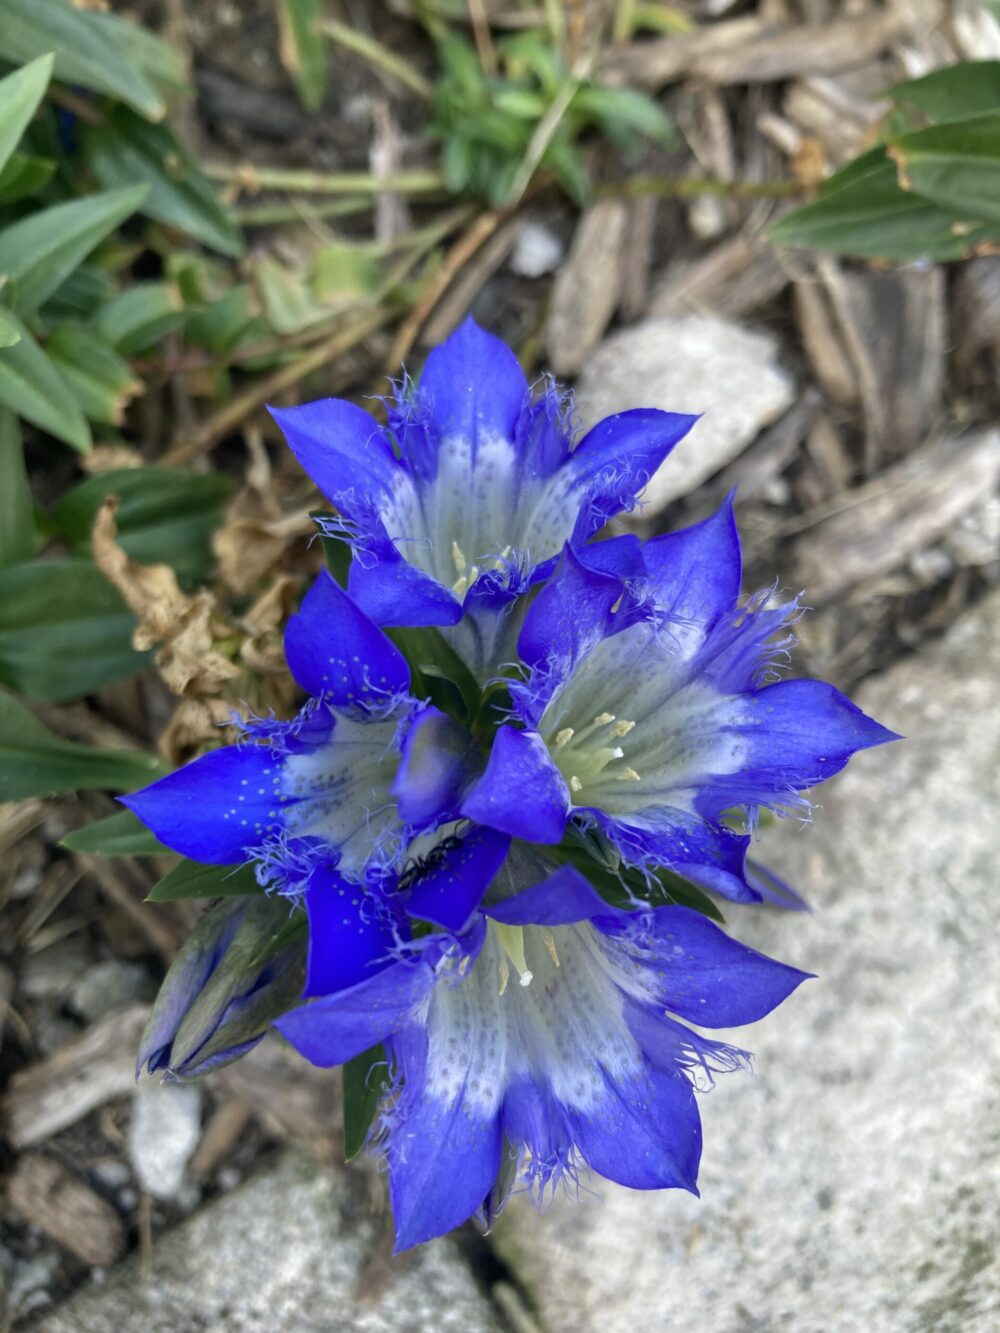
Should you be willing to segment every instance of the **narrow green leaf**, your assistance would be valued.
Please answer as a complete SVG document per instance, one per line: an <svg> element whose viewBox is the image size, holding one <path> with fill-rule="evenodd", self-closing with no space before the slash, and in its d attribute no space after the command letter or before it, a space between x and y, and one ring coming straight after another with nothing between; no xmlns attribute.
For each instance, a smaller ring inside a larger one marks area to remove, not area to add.
<svg viewBox="0 0 1000 1333"><path fill-rule="evenodd" d="M303 108L316 111L322 103L326 87L329 59L326 42L318 27L322 14L321 0L278 0L278 16L280 28L280 54L282 63L295 85Z"/></svg>
<svg viewBox="0 0 1000 1333"><path fill-rule="evenodd" d="M35 539L33 517L33 505L25 463L19 425L16 416L0 407L0 568L29 560L35 555Z"/></svg>
<svg viewBox="0 0 1000 1333"><path fill-rule="evenodd" d="M145 182L149 189L141 209L145 215L176 228L227 256L238 257L244 252L241 231L219 201L213 187L199 169L195 160L165 126L149 124L123 106L114 108L106 125L86 128L83 135L84 150L96 178L107 189Z"/></svg>
<svg viewBox="0 0 1000 1333"><path fill-rule="evenodd" d="M40 212L34 212L0 232L0 272L16 284L17 308L22 317L28 317L56 290L98 244L137 209L147 193L146 185L132 185L126 188L116 189L53 206Z"/></svg>
<svg viewBox="0 0 1000 1333"><path fill-rule="evenodd" d="M364 1146L377 1110L379 1100L387 1081L388 1072L386 1051L381 1044L368 1049L342 1066L342 1105L345 1160L349 1161L359 1153Z"/></svg>
<svg viewBox="0 0 1000 1333"><path fill-rule="evenodd" d="M173 284L158 282L141 282L135 284L107 302L100 308L94 321L97 332L121 355L129 356L141 353L157 343L167 333L178 327L184 319L183 303L179 292Z"/></svg>
<svg viewBox="0 0 1000 1333"><path fill-rule="evenodd" d="M0 349L17 345L21 338L21 333L18 324L3 307L0 307Z"/></svg>
<svg viewBox="0 0 1000 1333"><path fill-rule="evenodd" d="M969 226L959 214L900 189L896 168L878 147L836 173L825 184L818 200L791 212L768 229L767 236L775 243L866 257L905 262L920 259L945 261L957 259L970 252L977 243L999 235L997 228Z"/></svg>
<svg viewBox="0 0 1000 1333"><path fill-rule="evenodd" d="M194 473L179 469L152 467L114 470L87 478L64 496L55 513L57 529L79 554L88 553L94 519L107 495L117 495L120 504L116 516L118 542L129 556L143 564L169 563L183 579L197 579L207 576L214 563L210 537L219 524L231 491L231 479L217 473Z"/></svg>
<svg viewBox="0 0 1000 1333"><path fill-rule="evenodd" d="M989 221L1000 222L1000 110L927 128L890 139L890 155L898 167L900 184L905 190L941 206L972 226Z"/></svg>
<svg viewBox="0 0 1000 1333"><path fill-rule="evenodd" d="M53 735L21 702L0 690L0 801L12 801L76 790L102 789L116 791L131 791L164 775L167 766L160 756L139 751L101 749L64 740Z"/></svg>
<svg viewBox="0 0 1000 1333"><path fill-rule="evenodd" d="M167 112L164 100L137 65L132 54L123 49L113 28L99 20L101 16L73 6L62 0L2 0L2 20L0 24L0 56L13 63L20 63L51 52L55 52L54 75L59 81L97 91L127 103L144 116L159 120Z"/></svg>
<svg viewBox="0 0 1000 1333"><path fill-rule="evenodd" d="M39 57L0 81L0 171L6 166L43 97L52 74L53 58L51 53Z"/></svg>
<svg viewBox="0 0 1000 1333"><path fill-rule="evenodd" d="M62 839L60 846L72 851L93 854L111 856L130 855L134 856L163 854L169 851L142 823L132 811L126 809L78 828Z"/></svg>
<svg viewBox="0 0 1000 1333"><path fill-rule="evenodd" d="M35 194L43 188L54 175L56 164L52 159L28 155L16 150L0 172L0 203L8 205Z"/></svg>
<svg viewBox="0 0 1000 1333"><path fill-rule="evenodd" d="M150 656L132 649L135 618L125 606L118 592L90 562L73 558L19 563L0 571L0 681L30 698L55 702L80 698L111 682L140 672L148 663Z"/></svg>
<svg viewBox="0 0 1000 1333"><path fill-rule="evenodd" d="M28 421L81 451L87 451L91 443L90 430L69 386L52 365L36 341L16 317L7 312L6 318L14 323L19 339L16 344L0 350L0 403Z"/></svg>
<svg viewBox="0 0 1000 1333"><path fill-rule="evenodd" d="M264 892L255 877L253 865L247 864L238 867L200 864L189 860L184 860L167 874L150 892L147 901L158 902L197 898L210 898L259 894Z"/></svg>
<svg viewBox="0 0 1000 1333"><path fill-rule="evenodd" d="M82 410L91 421L118 427L124 423L125 407L141 389L141 382L133 376L127 363L92 329L81 324L70 323L54 327L45 346L49 359L71 387Z"/></svg>
<svg viewBox="0 0 1000 1333"><path fill-rule="evenodd" d="M153 83L177 90L189 89L189 82L186 60L180 49L139 24L111 13L95 10L90 16L91 21L99 30L103 29L106 35L125 55L132 66Z"/></svg>
<svg viewBox="0 0 1000 1333"><path fill-rule="evenodd" d="M899 106L913 107L933 122L940 123L964 119L977 114L996 111L1000 105L1000 60L958 62L933 71L922 77L900 83L889 89L888 96Z"/></svg>

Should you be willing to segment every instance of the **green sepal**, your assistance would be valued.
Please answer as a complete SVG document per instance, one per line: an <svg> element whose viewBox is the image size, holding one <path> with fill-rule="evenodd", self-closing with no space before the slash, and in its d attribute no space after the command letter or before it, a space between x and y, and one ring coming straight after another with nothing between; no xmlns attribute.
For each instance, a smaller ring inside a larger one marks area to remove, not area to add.
<svg viewBox="0 0 1000 1333"><path fill-rule="evenodd" d="M379 1044L353 1058L342 1066L342 1102L344 1153L345 1160L350 1162L364 1147L388 1078L387 1056L383 1045Z"/></svg>
<svg viewBox="0 0 1000 1333"><path fill-rule="evenodd" d="M58 844L69 851L108 856L131 855L152 855L168 853L170 849L164 846L131 810L124 810L89 823L71 832Z"/></svg>
<svg viewBox="0 0 1000 1333"><path fill-rule="evenodd" d="M248 863L238 867L204 864L184 859L156 884L146 899L151 902L177 901L184 899L230 897L263 894L264 890L256 878L253 865Z"/></svg>

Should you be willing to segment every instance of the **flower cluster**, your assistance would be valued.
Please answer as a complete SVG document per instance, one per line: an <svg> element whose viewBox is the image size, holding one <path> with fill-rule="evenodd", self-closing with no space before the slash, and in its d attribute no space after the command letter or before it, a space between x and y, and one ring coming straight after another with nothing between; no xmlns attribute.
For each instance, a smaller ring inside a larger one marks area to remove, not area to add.
<svg viewBox="0 0 1000 1333"><path fill-rule="evenodd" d="M308 920L304 987L291 998L257 968L245 985L216 981L237 1018L263 987L286 1008L275 1025L308 1060L325 1067L361 1058L382 1099L368 1138L386 1161L400 1249L479 1216L489 1222L518 1183L540 1197L585 1166L630 1188L696 1187L701 1137L695 1089L750 1057L696 1030L753 1023L786 998L807 975L744 947L719 928L718 896L741 904L795 897L746 856L759 812L807 808L803 792L840 770L854 752L893 736L821 681L774 678L799 608L741 594L741 554L730 502L703 524L643 542L632 536L599 537L609 518L627 509L695 419L648 409L621 413L572 442L568 401L549 385L534 395L510 349L469 321L429 357L417 387L404 385L383 426L350 402L329 399L274 413L298 459L336 509L324 530L352 548L346 586L323 572L286 628L287 665L308 701L294 720L245 720L242 743L211 752L125 801L166 845L202 863L256 866L260 887ZM178 1076L210 1067L225 1043L218 1034L234 1016L215 1003L210 1023L179 1028L175 984L142 1058Z"/></svg>

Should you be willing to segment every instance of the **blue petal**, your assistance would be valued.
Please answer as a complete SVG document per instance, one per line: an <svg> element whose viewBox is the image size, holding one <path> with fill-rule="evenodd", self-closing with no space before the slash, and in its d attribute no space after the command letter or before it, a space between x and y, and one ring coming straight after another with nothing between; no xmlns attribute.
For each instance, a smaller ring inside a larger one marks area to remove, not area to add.
<svg viewBox="0 0 1000 1333"><path fill-rule="evenodd" d="M743 749L740 772L707 777L697 803L699 811L712 816L738 803L765 803L815 785L840 771L856 751L897 739L897 735L870 718L831 685L816 680L790 680L773 684L750 694L720 701L714 713L719 729L739 734Z"/></svg>
<svg viewBox="0 0 1000 1333"><path fill-rule="evenodd" d="M166 846L186 857L208 864L234 864L248 860L248 850L259 846L268 836L282 828L280 800L281 761L266 746L242 745L212 751L144 789L121 799Z"/></svg>
<svg viewBox="0 0 1000 1333"><path fill-rule="evenodd" d="M405 907L411 915L460 934L466 928L475 913L484 894L505 860L510 842L509 836L483 827L474 827L457 845L445 849L440 858L433 859L430 868L416 879Z"/></svg>
<svg viewBox="0 0 1000 1333"><path fill-rule="evenodd" d="M598 540L577 548L576 553L581 564L590 569L613 575L620 579L637 579L645 576L644 545L634 534L623 534L602 540Z"/></svg>
<svg viewBox="0 0 1000 1333"><path fill-rule="evenodd" d="M563 865L546 879L499 903L485 907L486 915L499 922L516 926L532 925L549 926L566 925L605 916L615 918L622 914L607 903L580 872L570 865Z"/></svg>
<svg viewBox="0 0 1000 1333"><path fill-rule="evenodd" d="M442 441L458 436L471 441L473 461L479 439L498 436L513 443L519 418L528 401L528 385L516 357L503 341L486 332L469 317L446 341L429 354L419 381L419 394Z"/></svg>
<svg viewBox="0 0 1000 1333"><path fill-rule="evenodd" d="M660 1070L647 1064L639 1073L616 1080L604 1073L604 1095L586 1112L566 1107L567 1118L582 1156L597 1173L628 1188L649 1189L680 1187L697 1195L696 1183L701 1151L701 1124L691 1084L682 1074Z"/></svg>
<svg viewBox="0 0 1000 1333"><path fill-rule="evenodd" d="M464 1088L449 1103L427 1093L410 1102L410 1109L390 1135L388 1146L389 1185L396 1231L396 1253L443 1234L462 1224L482 1207L499 1171L502 1142L499 1114L482 1116L465 1104Z"/></svg>
<svg viewBox="0 0 1000 1333"><path fill-rule="evenodd" d="M643 554L650 590L655 598L657 611L674 620L685 621L707 628L720 616L734 607L741 589L742 565L739 537L730 496L715 516L684 530L652 539L643 544Z"/></svg>
<svg viewBox="0 0 1000 1333"><path fill-rule="evenodd" d="M298 613L289 620L285 636L285 652L289 667L298 684L309 693L340 707L380 705L407 690L410 682L409 669L403 655L340 587L328 572L322 571L308 592Z"/></svg>
<svg viewBox="0 0 1000 1333"><path fill-rule="evenodd" d="M656 1001L688 1021L709 1027L739 1026L763 1018L811 975L776 961L732 939L699 912L673 905L652 909L626 921L597 923L610 942L615 941L657 987Z"/></svg>
<svg viewBox="0 0 1000 1333"><path fill-rule="evenodd" d="M567 678L577 663L599 642L611 633L616 622L611 610L622 597L623 585L619 577L586 566L575 552L567 545L555 575L539 592L527 614L518 642L518 653L529 668L543 670L551 664L550 686L542 695L551 695L555 686Z"/></svg>
<svg viewBox="0 0 1000 1333"><path fill-rule="evenodd" d="M390 951L398 939L373 896L357 885L345 881L331 867L319 866L310 874L305 893L305 904L309 921L309 938L306 985L303 998L326 995L349 988L373 976L375 972L391 963Z"/></svg>
<svg viewBox="0 0 1000 1333"><path fill-rule="evenodd" d="M569 790L538 733L519 731L505 724L496 733L486 769L463 802L461 811L466 817L530 842L549 844L558 843L562 838L569 812Z"/></svg>
<svg viewBox="0 0 1000 1333"><path fill-rule="evenodd" d="M697 420L697 416L669 413L651 409L636 409L614 415L595 425L574 450L562 470L564 487L578 492L589 501L582 510L575 535L576 540L584 540L595 533L610 517L624 508L631 508L633 497L644 488L672 449L688 432Z"/></svg>
<svg viewBox="0 0 1000 1333"><path fill-rule="evenodd" d="M302 467L325 496L348 518L365 521L384 506L395 487L402 470L386 434L369 414L346 400L324 399L290 409L269 409Z"/></svg>
<svg viewBox="0 0 1000 1333"><path fill-rule="evenodd" d="M425 828L456 813L460 793L471 775L473 756L473 740L466 728L434 707L426 706L411 721L403 741L401 761L392 787L401 818L414 829Z"/></svg>
<svg viewBox="0 0 1000 1333"><path fill-rule="evenodd" d="M348 590L357 604L376 624L390 626L439 626L456 624L462 618L462 606L450 591L429 575L407 562L390 542L370 557L353 560L349 571Z"/></svg>
<svg viewBox="0 0 1000 1333"><path fill-rule="evenodd" d="M293 1010L275 1021L275 1025L292 1045L310 1062L321 1067L332 1067L343 1063L383 1041L405 1024L433 990L436 978L430 955L415 961L397 962L354 986L329 995Z"/></svg>
<svg viewBox="0 0 1000 1333"><path fill-rule="evenodd" d="M751 839L683 810L663 805L649 805L625 817L611 816L594 807L580 807L578 813L596 822L625 860L634 865L664 865L680 875L733 901L749 903L760 901L760 895L747 884L744 871L745 854Z"/></svg>

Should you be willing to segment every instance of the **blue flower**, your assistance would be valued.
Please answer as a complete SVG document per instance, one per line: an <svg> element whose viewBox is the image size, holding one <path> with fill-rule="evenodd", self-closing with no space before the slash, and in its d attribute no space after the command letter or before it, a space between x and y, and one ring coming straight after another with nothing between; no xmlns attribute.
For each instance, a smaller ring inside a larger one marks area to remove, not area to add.
<svg viewBox="0 0 1000 1333"><path fill-rule="evenodd" d="M257 861L261 880L294 897L305 893L314 873L333 874L345 901L361 902L349 886L373 883L403 868L412 838L454 817L472 757L468 732L434 707L409 696L410 668L401 653L325 572L317 580L285 631L285 652L293 677L312 698L293 722L247 722L244 743L212 751L148 787L122 799L169 848L198 861L217 865Z"/></svg>
<svg viewBox="0 0 1000 1333"><path fill-rule="evenodd" d="M741 555L732 507L728 502L716 516L691 528L643 543L641 576L629 580L582 563L568 546L557 574L539 593L527 615L518 645L528 678L513 687L516 719L498 730L485 772L461 803L465 816L528 842L559 844L569 823L597 830L629 864L652 869L662 865L733 900L758 902L763 896L744 871L749 834L732 829L734 811L752 823L759 808L809 808L799 793L838 772L855 752L896 737L824 682L798 679L767 683L769 664L788 644L787 628L799 613L795 603L772 608L764 596L740 603Z"/></svg>
<svg viewBox="0 0 1000 1333"><path fill-rule="evenodd" d="M685 1025L728 1028L757 1020L786 998L807 975L741 946L700 914L675 905L626 911L610 907L578 872L522 850L513 854L464 934L434 933L373 975L284 1015L276 1024L292 1044L317 1066L335 1066L385 1042L392 1079L376 1131L386 1158L399 1251L445 1232L477 1213L491 1220L517 1178L540 1197L564 1178L574 1181L582 1164L618 1184L640 1189L680 1187L695 1193L702 1138L694 1084L711 1083L713 1073L748 1065L747 1053L704 1037Z"/></svg>
<svg viewBox="0 0 1000 1333"><path fill-rule="evenodd" d="M551 571L565 542L581 546L616 512L634 507L636 495L697 418L644 409L621 413L598 424L573 448L564 403L551 387L536 400L511 349L468 319L444 344L430 353L417 388L409 388L390 406L387 430L349 401L330 399L272 412L300 463L340 513L339 521L355 549L348 588L360 607L380 625L453 627L466 618L451 638L472 669L483 675L504 661L503 613L515 598Z"/></svg>

